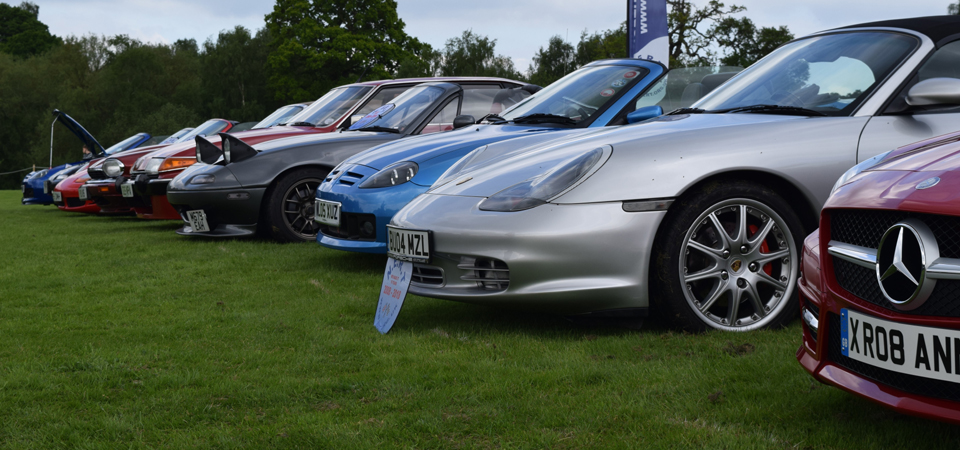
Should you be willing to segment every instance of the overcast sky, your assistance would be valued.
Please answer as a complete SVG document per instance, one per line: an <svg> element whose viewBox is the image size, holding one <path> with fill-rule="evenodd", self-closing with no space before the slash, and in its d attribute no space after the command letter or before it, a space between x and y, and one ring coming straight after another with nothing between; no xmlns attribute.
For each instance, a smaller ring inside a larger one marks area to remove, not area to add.
<svg viewBox="0 0 960 450"><path fill-rule="evenodd" d="M447 39L457 36L467 29L497 40L497 52L512 58L519 70L527 71L532 55L554 35L560 35L575 45L582 30L593 32L617 27L626 17L626 0L482 0L476 1L398 0L399 15L406 24L406 32L438 48L442 47ZM200 42L238 24L253 30L264 27L264 15L272 10L273 0L31 0L40 6L40 20L49 26L52 33L61 36L95 33L108 35L125 34L144 41L170 43L181 38L193 38ZM950 0L732 0L724 2L747 6L746 15L762 26L786 25L797 36L821 30L855 23L896 18L944 14ZM19 4L21 0L1 0L9 4ZM693 0L696 5L703 5L708 0Z"/></svg>

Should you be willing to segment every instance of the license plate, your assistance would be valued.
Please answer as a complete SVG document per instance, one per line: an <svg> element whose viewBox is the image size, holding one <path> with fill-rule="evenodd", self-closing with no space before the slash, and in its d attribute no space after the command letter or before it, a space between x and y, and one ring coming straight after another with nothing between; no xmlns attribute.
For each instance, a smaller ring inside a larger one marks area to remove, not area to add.
<svg viewBox="0 0 960 450"><path fill-rule="evenodd" d="M49 194L49 190L50 188L49 183L45 182L43 184L43 190L44 194ZM25 191L25 186L24 189Z"/></svg>
<svg viewBox="0 0 960 450"><path fill-rule="evenodd" d="M62 193L58 191L54 191L52 194L52 195L54 202L62 202Z"/></svg>
<svg viewBox="0 0 960 450"><path fill-rule="evenodd" d="M25 192L26 186L24 185L20 186L22 187L22 194L26 193Z"/></svg>
<svg viewBox="0 0 960 450"><path fill-rule="evenodd" d="M400 261L393 258L388 258L380 291L374 323L377 330L384 334L388 332L395 322L402 306L412 277L413 263L406 261Z"/></svg>
<svg viewBox="0 0 960 450"><path fill-rule="evenodd" d="M204 210L195 210L186 212L188 222L193 230L193 232L209 232L210 230Z"/></svg>
<svg viewBox="0 0 960 450"><path fill-rule="evenodd" d="M86 187L80 187L78 190L79 199L82 200L87 200L88 196Z"/></svg>
<svg viewBox="0 0 960 450"><path fill-rule="evenodd" d="M840 344L842 354L852 359L877 367L900 373L953 382L960 382L960 370L955 359L956 344L960 342L960 330L956 330L910 325L880 319L847 309L841 309L841 339Z"/></svg>
<svg viewBox="0 0 960 450"><path fill-rule="evenodd" d="M322 224L336 227L340 227L340 215L341 203L328 201L317 199L315 209L315 221Z"/></svg>
<svg viewBox="0 0 960 450"><path fill-rule="evenodd" d="M126 182L122 184L121 185L121 190L122 196L126 198L130 198L134 197L133 187L133 183L131 182Z"/></svg>
<svg viewBox="0 0 960 450"><path fill-rule="evenodd" d="M421 262L425 263L429 262L431 258L429 240L430 235L429 231L411 230L391 227L387 225L388 237L388 256L404 261Z"/></svg>

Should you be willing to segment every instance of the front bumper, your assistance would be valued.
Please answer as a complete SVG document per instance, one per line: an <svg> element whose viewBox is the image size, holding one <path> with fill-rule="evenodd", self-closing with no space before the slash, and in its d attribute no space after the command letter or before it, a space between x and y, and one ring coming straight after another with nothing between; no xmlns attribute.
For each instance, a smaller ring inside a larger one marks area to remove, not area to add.
<svg viewBox="0 0 960 450"><path fill-rule="evenodd" d="M404 228L432 231L432 261L428 264L415 264L414 280L408 291L417 295L473 303L543 310L569 315L632 309L646 311L649 303L648 283L651 251L655 235L667 211L624 213L621 202L558 205L547 204L526 211L507 213L481 211L477 208L481 198L424 194L418 197L393 218L392 225Z"/></svg>
<svg viewBox="0 0 960 450"><path fill-rule="evenodd" d="M256 188L250 189L236 188L234 189L200 190L171 190L167 192L167 199L172 206L184 221L184 227L176 231L178 234L192 236L223 237L243 237L255 234L259 217L261 201L267 188ZM210 228L210 232L195 232L185 219L186 211L204 210ZM228 194L246 194L245 198L241 195L237 195L238 199L229 199Z"/></svg>
<svg viewBox="0 0 960 450"><path fill-rule="evenodd" d="M114 179L92 180L83 185L80 189L86 189L88 198L98 205L101 213L108 214L121 214L131 212L131 208L123 198L118 187L122 178L120 179Z"/></svg>
<svg viewBox="0 0 960 450"><path fill-rule="evenodd" d="M21 203L25 205L46 205L54 203L51 194L44 192L44 185L49 180L30 180L30 181L22 183L22 198ZM47 192L52 192L52 190L48 190Z"/></svg>
<svg viewBox="0 0 960 450"><path fill-rule="evenodd" d="M826 282L821 282L827 270L820 271L825 258L820 258L820 249L813 246L820 239L817 232L804 242L804 258L815 255L818 264L809 264L804 260L802 277L798 282L801 311L804 316L802 343L796 355L801 366L817 380L887 407L902 413L943 421L960 424L960 384L947 382L908 375L872 366L844 356L841 351L840 313L844 308L888 320L907 322L917 320L898 317L893 313L871 306L842 290L824 289Z"/></svg>
<svg viewBox="0 0 960 450"><path fill-rule="evenodd" d="M321 245L339 250L381 254L386 254L386 226L397 212L420 194L427 191L429 187L415 184L411 182L392 187L373 189L360 189L355 185L331 185L328 181L318 189L318 199L341 202L341 227L337 228L322 226L316 238ZM363 223L372 223L375 234L371 236L363 231Z"/></svg>

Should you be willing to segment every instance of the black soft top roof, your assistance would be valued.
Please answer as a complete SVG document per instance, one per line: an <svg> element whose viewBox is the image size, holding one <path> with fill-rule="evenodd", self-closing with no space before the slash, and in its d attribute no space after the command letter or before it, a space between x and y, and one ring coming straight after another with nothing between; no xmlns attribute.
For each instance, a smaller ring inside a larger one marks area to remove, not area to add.
<svg viewBox="0 0 960 450"><path fill-rule="evenodd" d="M943 39L950 37L960 37L960 16L954 15L945 15L941 16L934 16L900 19L865 23L838 28L840 30L853 28L876 27L900 28L918 32L927 36L936 44L940 44Z"/></svg>

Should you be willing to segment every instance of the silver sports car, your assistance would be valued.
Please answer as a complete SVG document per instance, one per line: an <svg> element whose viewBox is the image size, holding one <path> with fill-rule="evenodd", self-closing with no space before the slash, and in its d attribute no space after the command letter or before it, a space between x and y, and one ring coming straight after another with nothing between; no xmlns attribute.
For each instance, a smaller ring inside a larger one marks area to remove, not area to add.
<svg viewBox="0 0 960 450"><path fill-rule="evenodd" d="M945 16L871 23L817 33L786 44L690 107L644 122L563 142L516 149L508 141L476 149L443 175L432 188L399 212L390 223L389 255L416 262L410 292L424 296L484 304L548 310L567 315L643 318L650 309L686 329L748 330L781 325L797 315L796 287L801 239L817 226L818 213L837 180L851 166L901 145L960 129L960 16ZM637 108L655 104L655 94L639 99Z"/></svg>

